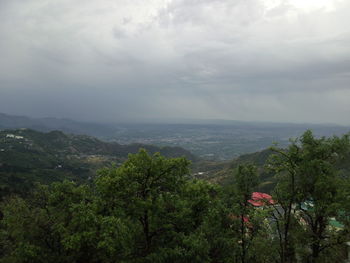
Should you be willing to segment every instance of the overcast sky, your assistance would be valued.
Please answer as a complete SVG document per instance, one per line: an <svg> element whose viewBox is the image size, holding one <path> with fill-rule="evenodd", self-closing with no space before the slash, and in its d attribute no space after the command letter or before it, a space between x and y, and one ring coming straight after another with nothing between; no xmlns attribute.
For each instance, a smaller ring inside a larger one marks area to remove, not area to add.
<svg viewBox="0 0 350 263"><path fill-rule="evenodd" d="M245 120L350 124L350 1L344 0L124 0L0 0L0 112L41 117L63 117L81 120L116 121L120 120L185 118Z"/></svg>

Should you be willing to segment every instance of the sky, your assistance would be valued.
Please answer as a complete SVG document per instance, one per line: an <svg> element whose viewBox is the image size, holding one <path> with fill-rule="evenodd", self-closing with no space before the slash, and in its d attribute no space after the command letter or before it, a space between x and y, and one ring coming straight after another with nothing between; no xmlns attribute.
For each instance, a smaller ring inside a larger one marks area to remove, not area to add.
<svg viewBox="0 0 350 263"><path fill-rule="evenodd" d="M123 120L219 119L253 121L331 123L350 125L350 1L344 0L132 0L0 0L0 112L37 117L56 117L90 121L115 122Z"/></svg>

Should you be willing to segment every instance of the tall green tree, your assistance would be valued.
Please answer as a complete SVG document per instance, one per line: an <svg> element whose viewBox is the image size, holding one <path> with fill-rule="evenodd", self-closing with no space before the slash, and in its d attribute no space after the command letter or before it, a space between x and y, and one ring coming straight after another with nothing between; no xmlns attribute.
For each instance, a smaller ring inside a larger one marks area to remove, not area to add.
<svg viewBox="0 0 350 263"><path fill-rule="evenodd" d="M273 196L278 205L274 205L274 210L272 214L275 220L279 251L279 263L291 263L296 261L295 254L295 243L297 242L293 233L297 231L298 227L298 222L296 219L296 214L295 205L300 199L297 182L298 164L300 160L300 147L298 146L296 141L292 141L287 150L274 147L270 148L276 154L272 155L267 166L273 172L277 178L277 184L273 191Z"/></svg>
<svg viewBox="0 0 350 263"><path fill-rule="evenodd" d="M168 159L163 157L158 153L152 156L148 155L145 150L141 150L136 154L130 154L127 161L117 169L105 169L100 172L96 181L96 190L106 204L103 206L110 210L120 210L135 224L135 228L140 231L140 235L136 236L136 248L135 255L143 257L152 257L158 245L164 241L162 237L169 231L171 231L173 227L169 221L172 213L176 208L179 195L185 183L185 177L189 172L189 161L183 158L172 158Z"/></svg>
<svg viewBox="0 0 350 263"><path fill-rule="evenodd" d="M346 185L348 179L340 177L337 169L336 164L349 153L350 146L348 134L341 137L323 138L316 139L311 132L307 130L300 139L301 147L301 159L298 165L298 182L300 186L300 196L303 197L299 201L298 207L301 211L301 215L306 222L306 232L311 252L308 256L308 261L313 263L323 261L324 256L322 252L344 242L343 238L339 231L335 231L330 224L330 218L339 218L340 214L344 212L346 196L342 185Z"/></svg>
<svg viewBox="0 0 350 263"><path fill-rule="evenodd" d="M306 262L323 262L327 256L324 252L344 242L343 231L335 231L330 224L330 219L340 217L342 209L346 209L345 201L347 197L343 186L347 184L349 178L340 177L336 167L337 163L349 153L349 138L347 134L341 137L324 138L315 138L311 131L307 131L297 140L293 141L287 150L272 148L276 153L270 161L269 167L275 171L278 177L278 183L274 191L274 195L279 205L276 210L275 215L280 247L280 262L294 262L296 254L305 255ZM306 246L307 250L302 248L303 241Z"/></svg>
<svg viewBox="0 0 350 263"><path fill-rule="evenodd" d="M236 203L236 208L239 224L240 250L240 257L241 263L247 262L248 256L248 251L252 237L252 236L248 234L248 228L250 223L249 219L253 213L253 208L248 202L254 189L258 184L258 176L256 167L252 165L240 165L237 169L234 174L235 181L234 186L234 199Z"/></svg>

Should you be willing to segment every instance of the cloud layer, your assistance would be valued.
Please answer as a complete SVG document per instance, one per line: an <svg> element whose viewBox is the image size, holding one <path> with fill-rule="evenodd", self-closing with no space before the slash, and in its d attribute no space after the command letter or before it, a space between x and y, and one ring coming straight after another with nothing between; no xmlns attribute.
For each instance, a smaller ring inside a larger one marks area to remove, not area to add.
<svg viewBox="0 0 350 263"><path fill-rule="evenodd" d="M350 2L345 0L175 0L126 1L122 0L73 0L1 0L0 8L0 112L38 116L51 116L90 120L113 121L132 119L198 118L301 122L333 122L350 125L350 86L350 31L347 25L350 12Z"/></svg>

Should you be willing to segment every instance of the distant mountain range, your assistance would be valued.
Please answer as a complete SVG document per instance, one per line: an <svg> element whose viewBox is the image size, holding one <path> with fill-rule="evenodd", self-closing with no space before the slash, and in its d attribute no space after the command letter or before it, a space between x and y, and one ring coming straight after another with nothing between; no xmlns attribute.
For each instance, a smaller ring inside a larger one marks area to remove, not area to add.
<svg viewBox="0 0 350 263"><path fill-rule="evenodd" d="M288 145L290 138L295 138L299 136L307 129L311 129L316 136L325 136L340 135L350 132L350 127L327 124L305 124L258 122L250 122L226 120L178 120L170 119L166 122L145 120L138 123L122 123L116 124L94 123L83 122L66 119L52 118L33 118L22 116L14 116L0 113L0 129L10 129L27 128L44 132L58 130L70 134L83 134L96 137L103 141L114 142L124 145L136 143L151 145L181 147L187 150L203 159L210 160L230 160L244 154L260 151L269 147L275 142L284 147Z"/></svg>
<svg viewBox="0 0 350 263"><path fill-rule="evenodd" d="M48 131L59 130L66 133L83 134L100 137L107 136L111 136L122 127L126 127L157 126L157 127L170 125L179 126L190 126L192 125L201 127L206 126L222 126L241 127L267 129L288 129L288 128L305 130L306 129L314 129L324 131L328 131L328 133L350 130L350 127L333 124L320 124L298 123L286 123L264 122L242 121L213 119L203 120L191 119L160 121L156 119L153 123L151 120L145 121L115 124L109 123L99 123L78 121L65 118L54 118L50 117L46 118L35 118L24 116L19 116L0 113L0 129L9 129L26 128L41 131Z"/></svg>
<svg viewBox="0 0 350 263"><path fill-rule="evenodd" d="M88 135L101 137L102 136L107 136L111 134L115 131L114 125L82 122L72 120L68 119L52 118L32 118L24 116L17 116L0 113L0 129L11 129L26 128L45 132L49 131L58 130L68 133L79 134L84 134Z"/></svg>

